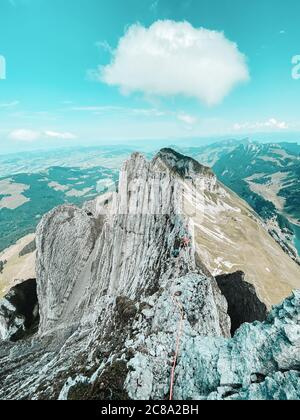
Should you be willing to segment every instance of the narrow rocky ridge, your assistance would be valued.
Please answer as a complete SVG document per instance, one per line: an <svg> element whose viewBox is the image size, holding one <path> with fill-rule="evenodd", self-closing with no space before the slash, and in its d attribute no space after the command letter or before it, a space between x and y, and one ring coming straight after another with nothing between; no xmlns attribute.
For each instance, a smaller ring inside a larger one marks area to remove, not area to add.
<svg viewBox="0 0 300 420"><path fill-rule="evenodd" d="M63 206L53 210L43 218L37 230L37 287L41 318L38 336L14 344L7 342L0 343L0 399L167 399L170 388L170 376L180 316L179 305L185 315L175 382L174 397L180 399L247 399L256 395L266 399L276 398L279 393L288 399L299 397L299 304L300 296L298 292L274 310L264 323L245 324L230 338L231 321L227 313L228 305L215 280L197 253L193 225L186 213L183 186L187 178L192 186L199 182L208 193L212 194L220 188L213 173L193 160L164 149L149 163L139 154L134 154L124 166L120 176L118 193L108 194L79 209L73 206Z"/></svg>

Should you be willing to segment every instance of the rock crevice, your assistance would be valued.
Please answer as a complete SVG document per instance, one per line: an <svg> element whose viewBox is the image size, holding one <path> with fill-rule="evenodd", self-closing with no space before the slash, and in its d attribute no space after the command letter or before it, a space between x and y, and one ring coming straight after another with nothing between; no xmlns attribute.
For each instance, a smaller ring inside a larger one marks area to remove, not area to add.
<svg viewBox="0 0 300 420"><path fill-rule="evenodd" d="M6 340L17 341L25 338L37 331L39 323L39 308L37 294L36 279L30 279L12 288L8 294L4 298L0 300L0 340Z"/></svg>
<svg viewBox="0 0 300 420"><path fill-rule="evenodd" d="M232 274L216 276L216 281L222 293L226 298L228 303L228 313L231 319L232 326L231 330L232 336L242 324L247 322L251 323L255 321L260 321L262 322L266 320L268 313L267 307L258 297L254 286L245 281L245 274L241 271Z"/></svg>

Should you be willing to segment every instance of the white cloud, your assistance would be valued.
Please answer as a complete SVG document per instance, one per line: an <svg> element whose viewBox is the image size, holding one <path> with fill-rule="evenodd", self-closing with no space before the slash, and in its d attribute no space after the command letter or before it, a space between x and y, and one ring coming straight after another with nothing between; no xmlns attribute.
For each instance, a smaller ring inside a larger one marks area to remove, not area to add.
<svg viewBox="0 0 300 420"><path fill-rule="evenodd" d="M109 106L77 106L70 108L71 111L84 112L104 112L119 111L125 109L125 108L120 107L116 106L112 106L108 105Z"/></svg>
<svg viewBox="0 0 300 420"><path fill-rule="evenodd" d="M279 121L274 118L271 118L269 121L265 122L265 126L268 127L282 129L288 129L288 124L284 121Z"/></svg>
<svg viewBox="0 0 300 420"><path fill-rule="evenodd" d="M183 122L188 125L192 125L197 123L197 118L185 113L181 113L177 115L178 120L179 120Z"/></svg>
<svg viewBox="0 0 300 420"><path fill-rule="evenodd" d="M119 106L106 105L104 106L79 106L70 108L71 111L80 112L89 112L97 114L106 113L120 113L135 116L156 117L160 117L166 115L166 112L159 110L155 108L130 108Z"/></svg>
<svg viewBox="0 0 300 420"><path fill-rule="evenodd" d="M13 130L9 135L9 138L13 140L20 141L29 142L37 140L40 136L40 133L37 131L35 131L27 129L15 129L17 130Z"/></svg>
<svg viewBox="0 0 300 420"><path fill-rule="evenodd" d="M234 129L238 131L266 129L285 130L289 128L288 123L284 121L280 121L274 118L270 118L270 119L265 121L252 123L248 122L244 123L237 123L234 125Z"/></svg>
<svg viewBox="0 0 300 420"><path fill-rule="evenodd" d="M158 21L148 28L142 26L138 24L131 26L120 40L117 48L113 53L111 64L99 68L97 73L98 79L110 85L118 85L125 94L137 91L152 95L160 95L164 96L180 94L189 97L194 97L208 105L214 105L220 103L229 92L239 83L249 80L249 73L245 57L238 49L237 45L226 38L223 33L202 28L197 29L187 22L168 21Z"/></svg>
<svg viewBox="0 0 300 420"><path fill-rule="evenodd" d="M1 103L0 104L0 108L12 108L20 104L20 102L18 101L11 101L13 102Z"/></svg>
<svg viewBox="0 0 300 420"><path fill-rule="evenodd" d="M60 132L48 130L43 132L41 131L34 130L28 129L18 129L11 131L9 135L9 138L16 141L28 142L32 142L43 138L48 138L66 140L73 140L77 138L74 134L67 132Z"/></svg>
<svg viewBox="0 0 300 420"><path fill-rule="evenodd" d="M50 138L53 138L67 140L72 140L77 138L77 136L69 132L63 132L49 131L45 131L45 135Z"/></svg>
<svg viewBox="0 0 300 420"><path fill-rule="evenodd" d="M132 109L131 112L134 115L149 117L161 117L166 115L167 113L154 108L145 109L139 108L135 108L137 109Z"/></svg>

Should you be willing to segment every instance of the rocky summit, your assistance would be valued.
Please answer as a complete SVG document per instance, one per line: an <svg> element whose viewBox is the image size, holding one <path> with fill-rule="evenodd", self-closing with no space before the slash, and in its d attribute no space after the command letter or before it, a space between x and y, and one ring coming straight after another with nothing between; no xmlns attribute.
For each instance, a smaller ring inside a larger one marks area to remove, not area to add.
<svg viewBox="0 0 300 420"><path fill-rule="evenodd" d="M133 154L123 167L117 191L105 194L79 208L69 205L58 207L43 217L36 231L37 263L35 289L40 309L25 307L7 296L0 301L0 399L85 399L89 400L146 399L162 400L171 398L178 399L238 400L259 399L300 399L300 290L300 268L270 236L259 217L240 199L218 182L212 171L193 160L165 148L149 163L141 154ZM27 323L33 313L39 317L38 332ZM233 243L241 228L243 224L243 243ZM283 269L278 268L277 257L286 263ZM175 362L174 380L170 376Z"/></svg>

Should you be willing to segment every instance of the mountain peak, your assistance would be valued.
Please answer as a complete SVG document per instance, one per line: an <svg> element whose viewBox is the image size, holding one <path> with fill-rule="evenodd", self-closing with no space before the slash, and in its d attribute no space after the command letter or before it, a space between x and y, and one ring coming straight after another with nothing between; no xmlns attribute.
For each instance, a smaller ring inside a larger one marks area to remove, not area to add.
<svg viewBox="0 0 300 420"><path fill-rule="evenodd" d="M170 148L162 148L154 158L154 162L160 160L171 169L175 171L182 177L192 177L202 175L210 177L216 177L211 169L201 164L193 158L186 156Z"/></svg>

